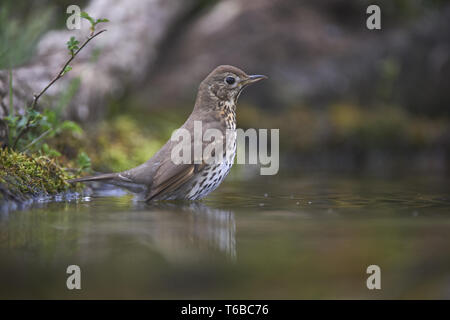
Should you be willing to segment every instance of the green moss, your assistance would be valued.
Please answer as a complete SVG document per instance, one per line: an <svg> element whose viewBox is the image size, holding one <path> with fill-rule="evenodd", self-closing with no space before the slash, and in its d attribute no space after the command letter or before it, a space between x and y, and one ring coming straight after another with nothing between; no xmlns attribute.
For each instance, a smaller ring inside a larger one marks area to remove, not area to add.
<svg viewBox="0 0 450 320"><path fill-rule="evenodd" d="M138 121L127 115L122 115L108 121L103 122L96 131L95 135L96 139L89 140L90 145L87 150L92 159L93 165L101 171L109 170L116 171L122 171L137 166L148 160L152 155L158 151L165 141L156 137L150 129L140 127Z"/></svg>
<svg viewBox="0 0 450 320"><path fill-rule="evenodd" d="M17 199L26 199L35 196L40 196L53 195L67 191L75 191L76 187L67 183L66 180L74 177L74 175L60 167L56 160L41 156L31 156L3 148L0 152L0 200L5 199L5 193L1 190L7 190L9 195L13 195Z"/></svg>

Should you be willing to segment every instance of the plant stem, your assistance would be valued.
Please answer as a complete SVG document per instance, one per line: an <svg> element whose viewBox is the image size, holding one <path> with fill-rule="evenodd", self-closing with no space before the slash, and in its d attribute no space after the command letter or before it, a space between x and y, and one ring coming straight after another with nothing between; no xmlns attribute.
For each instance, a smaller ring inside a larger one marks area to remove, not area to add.
<svg viewBox="0 0 450 320"><path fill-rule="evenodd" d="M42 91L37 94L34 94L33 99L32 106L31 104L30 110L34 110L40 97L46 92L49 87L50 87L58 80L64 75L66 68L83 48L94 38L100 34L106 31L106 29L104 29L94 34L91 33L76 52L72 55L70 57L66 62L59 72ZM31 118L29 118L25 126L19 133L14 141L13 146L12 144L12 149L15 149L16 146L21 137L30 129Z"/></svg>
<svg viewBox="0 0 450 320"><path fill-rule="evenodd" d="M22 150L21 151L21 152L25 152L26 151L32 146L39 141L49 134L52 130L53 129L49 129L43 133L37 138L35 139L30 143Z"/></svg>
<svg viewBox="0 0 450 320"><path fill-rule="evenodd" d="M11 118L12 119L14 111L13 102L13 80L12 69L10 66L9 73L9 110L8 114ZM12 134L11 129L7 127L8 131L11 131L7 133L8 137L8 145L11 145L13 140L12 139Z"/></svg>
<svg viewBox="0 0 450 320"><path fill-rule="evenodd" d="M56 81L62 77L65 72L65 69L76 56L87 44L87 43L100 34L106 31L106 29L100 31L95 34L91 34L85 41L77 51L69 58L55 78L38 94L35 94L31 108L31 110L34 110L36 106L37 102L38 99L46 92L49 87L53 85Z"/></svg>
<svg viewBox="0 0 450 320"><path fill-rule="evenodd" d="M13 116L14 111L13 104L13 79L12 70L10 67L9 72L9 116Z"/></svg>

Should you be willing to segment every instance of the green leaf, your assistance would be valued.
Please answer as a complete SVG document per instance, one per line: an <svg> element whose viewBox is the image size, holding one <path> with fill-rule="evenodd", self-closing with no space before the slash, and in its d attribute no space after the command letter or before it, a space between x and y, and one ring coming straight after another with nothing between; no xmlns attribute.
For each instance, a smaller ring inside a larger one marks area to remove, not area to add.
<svg viewBox="0 0 450 320"><path fill-rule="evenodd" d="M61 156L61 153L54 149L50 147L49 147L47 143L44 143L41 147L41 154L51 157L57 157Z"/></svg>
<svg viewBox="0 0 450 320"><path fill-rule="evenodd" d="M20 128L26 127L25 126L28 121L28 118L25 116L23 116L17 123L17 127Z"/></svg>
<svg viewBox="0 0 450 320"><path fill-rule="evenodd" d="M43 116L39 111L33 110L29 110L28 112L28 116L30 120L30 124L36 125L35 124L38 122L43 118Z"/></svg>
<svg viewBox="0 0 450 320"><path fill-rule="evenodd" d="M84 152L80 152L78 155L77 161L78 165L80 168L80 170L83 170L90 169L91 165L91 160L89 156Z"/></svg>
<svg viewBox="0 0 450 320"><path fill-rule="evenodd" d="M50 149L47 143L44 143L41 148L41 149L43 153L47 153L49 150Z"/></svg>
<svg viewBox="0 0 450 320"><path fill-rule="evenodd" d="M109 22L109 20L105 18L103 19L98 19L96 20L96 24L101 23Z"/></svg>
<svg viewBox="0 0 450 320"><path fill-rule="evenodd" d="M81 134L83 131L81 127L79 125L72 121L67 120L63 122L60 127L63 130L67 130L73 133Z"/></svg>
<svg viewBox="0 0 450 320"><path fill-rule="evenodd" d="M35 110L29 110L28 112L28 116L32 119L36 118L40 115L42 114L39 111Z"/></svg>
<svg viewBox="0 0 450 320"><path fill-rule="evenodd" d="M44 109L44 116L48 122L50 124L54 127L58 125L59 121L59 119L58 119L55 111L50 109L46 109L45 111Z"/></svg>
<svg viewBox="0 0 450 320"><path fill-rule="evenodd" d="M72 67L69 65L67 65L64 69L62 75L63 75L72 70Z"/></svg>
<svg viewBox="0 0 450 320"><path fill-rule="evenodd" d="M84 12L81 12L80 16L85 19L89 21L92 25L95 25L95 21L94 20L88 13L83 11Z"/></svg>
<svg viewBox="0 0 450 320"><path fill-rule="evenodd" d="M80 16L83 18L87 19L90 18L89 14L87 12L83 11L84 12L81 12Z"/></svg>
<svg viewBox="0 0 450 320"><path fill-rule="evenodd" d="M79 43L79 41L73 36L69 39L70 40L66 42L68 50L69 50L72 55L74 55L75 51L79 49L78 45Z"/></svg>

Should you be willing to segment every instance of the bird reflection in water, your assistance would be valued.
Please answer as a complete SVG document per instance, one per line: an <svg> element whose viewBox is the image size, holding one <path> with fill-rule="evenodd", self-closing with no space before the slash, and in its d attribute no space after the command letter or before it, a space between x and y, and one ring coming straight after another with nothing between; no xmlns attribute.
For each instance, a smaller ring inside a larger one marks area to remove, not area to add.
<svg viewBox="0 0 450 320"><path fill-rule="evenodd" d="M171 254L177 252L188 243L192 244L196 247L203 249L216 249L225 254L232 261L236 261L236 228L234 214L231 210L224 210L210 207L200 202L155 202L144 206L163 215L158 214L161 223L154 225L154 241L158 243L158 247L163 246L170 250ZM143 204L136 203L136 205L143 206ZM171 248L167 248L168 244Z"/></svg>
<svg viewBox="0 0 450 320"><path fill-rule="evenodd" d="M4 244L10 247L29 247L38 252L52 252L56 256L78 261L105 261L118 254L123 257L130 255L147 259L149 250L162 255L170 262L188 262L200 257L214 256L216 252L232 261L236 259L235 219L232 211L210 207L200 202L155 202L151 204L130 201L128 197L96 196L84 197L75 203L69 202L34 203L27 211L18 211L13 214L5 214L2 219L9 227L6 242L0 242L0 250ZM30 214L33 218L32 228L24 228L23 221L30 220Z"/></svg>

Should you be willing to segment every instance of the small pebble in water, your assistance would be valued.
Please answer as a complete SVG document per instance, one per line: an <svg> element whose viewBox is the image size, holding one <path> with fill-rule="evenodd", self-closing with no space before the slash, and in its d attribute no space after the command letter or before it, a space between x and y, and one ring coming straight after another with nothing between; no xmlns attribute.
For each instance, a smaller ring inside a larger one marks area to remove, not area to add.
<svg viewBox="0 0 450 320"><path fill-rule="evenodd" d="M296 205L300 205L300 202L298 201L297 200Z"/></svg>

